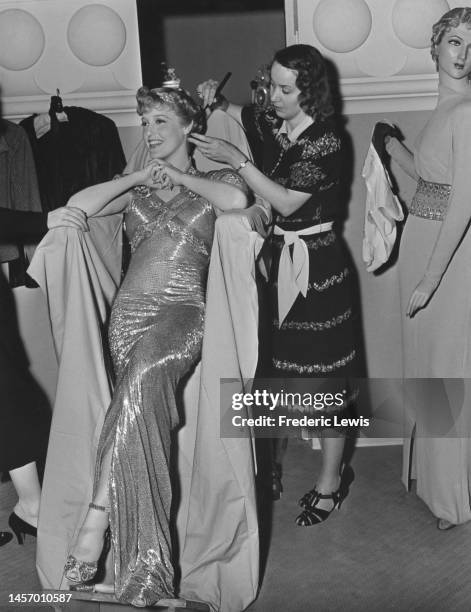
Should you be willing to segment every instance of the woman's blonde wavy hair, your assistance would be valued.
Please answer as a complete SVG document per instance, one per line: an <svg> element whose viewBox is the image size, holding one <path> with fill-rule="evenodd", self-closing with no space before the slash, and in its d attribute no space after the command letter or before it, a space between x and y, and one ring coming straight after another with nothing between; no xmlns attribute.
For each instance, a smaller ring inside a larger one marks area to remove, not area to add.
<svg viewBox="0 0 471 612"><path fill-rule="evenodd" d="M182 89L176 89L168 87L153 88L153 89L144 86L138 89L136 96L137 102L137 113L140 115L156 107L163 106L169 107L180 119L183 125L188 125L193 122L191 132L198 133L204 133L206 129L206 118L201 106L197 104L189 94Z"/></svg>

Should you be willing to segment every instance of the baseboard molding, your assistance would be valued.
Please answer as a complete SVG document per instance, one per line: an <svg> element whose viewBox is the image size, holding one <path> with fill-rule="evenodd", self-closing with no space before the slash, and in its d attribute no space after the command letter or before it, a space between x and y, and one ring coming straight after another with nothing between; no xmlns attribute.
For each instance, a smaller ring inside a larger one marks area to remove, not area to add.
<svg viewBox="0 0 471 612"><path fill-rule="evenodd" d="M368 438L360 436L356 441L356 448L369 447L390 446L403 445L403 438ZM313 450L320 449L320 445L319 441L317 437L310 439L312 446ZM302 438L307 442L310 440L307 438Z"/></svg>
<svg viewBox="0 0 471 612"><path fill-rule="evenodd" d="M403 445L403 438L374 438L358 437L356 445L358 447L375 447L380 446Z"/></svg>

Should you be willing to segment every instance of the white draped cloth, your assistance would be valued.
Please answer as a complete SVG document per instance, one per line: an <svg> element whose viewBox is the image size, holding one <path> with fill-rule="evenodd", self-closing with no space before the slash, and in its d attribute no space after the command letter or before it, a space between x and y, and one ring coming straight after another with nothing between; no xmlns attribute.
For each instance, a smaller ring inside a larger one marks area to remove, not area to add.
<svg viewBox="0 0 471 612"><path fill-rule="evenodd" d="M107 355L103 345L103 330L111 308L111 303L119 285L121 272L122 232L122 216L117 216L89 220L90 232L84 233L71 229L58 228L50 231L37 248L28 272L38 283L47 299L54 345L59 365L57 385L42 493L38 532L37 567L42 586L57 589L63 587L63 568L67 554L85 515L92 497L95 454L105 413L111 399L111 387L106 368Z"/></svg>
<svg viewBox="0 0 471 612"><path fill-rule="evenodd" d="M186 529L181 532L181 593L183 597L209 602L214 609L223 612L241 612L256 598L259 571L258 530L255 490L255 462L250 431L246 430L245 437L223 438L220 434L220 423L232 410L230 402L220 406L221 390L221 379L239 379L238 391L243 391L243 381L254 377L258 354L258 302L255 278L255 261L264 240L250 229L246 219L229 213L218 217L210 264L201 368L201 378L192 479L190 486Z"/></svg>

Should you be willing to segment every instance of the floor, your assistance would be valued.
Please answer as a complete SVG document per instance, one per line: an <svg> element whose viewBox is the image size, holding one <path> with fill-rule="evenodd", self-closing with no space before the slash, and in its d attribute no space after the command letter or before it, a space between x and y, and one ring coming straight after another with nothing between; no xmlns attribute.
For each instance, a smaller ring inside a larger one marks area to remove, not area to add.
<svg viewBox="0 0 471 612"><path fill-rule="evenodd" d="M443 533L436 529L434 518L423 503L412 493L406 493L400 481L401 448L397 446L357 449L352 460L356 479L340 512L336 512L323 524L307 528L298 527L293 521L299 510L296 501L311 485L319 457L304 441L294 439L289 442L284 471L284 492L281 500L262 509L262 582L258 600L249 608L249 612L293 612L314 610L324 612L343 610L367 612L392 610L426 612L469 612L471 608L471 582L469 578L471 554L471 523ZM8 593L40 591L34 567L35 540L30 537L22 547L13 541L0 549L0 611L13 609L7 605ZM76 600L61 609L68 612L123 612L134 609L125 606ZM8 514L15 501L11 484L1 484L0 489L0 529L6 529ZM54 608L35 604L28 609L49 610Z"/></svg>

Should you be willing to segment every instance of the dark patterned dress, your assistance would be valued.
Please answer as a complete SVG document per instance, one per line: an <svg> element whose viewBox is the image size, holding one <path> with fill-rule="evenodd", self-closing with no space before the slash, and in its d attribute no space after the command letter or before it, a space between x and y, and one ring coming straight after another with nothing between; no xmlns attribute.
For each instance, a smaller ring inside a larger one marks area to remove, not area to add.
<svg viewBox="0 0 471 612"><path fill-rule="evenodd" d="M309 282L306 297L299 294L281 326L278 321L277 293L278 267L284 242L284 236L272 235L270 242L272 262L269 280L269 307L271 318L271 329L261 347L267 365L260 373L265 377L283 379L285 390L296 391L294 378L328 378L328 390L333 392L345 388L346 378L356 375L357 363L353 324L354 314L351 287L352 271L347 261L343 242L334 224L333 229L318 234L299 236L307 245L309 256ZM279 134L280 120L263 110L250 106L243 109L242 118L249 140L262 155L259 167L270 178L288 189L311 194L306 203L288 217L276 215L274 223L284 230L295 231L331 221L338 222L344 214L341 190L343 147L338 129L332 119L317 120L303 131L295 141L291 143L286 134Z"/></svg>

